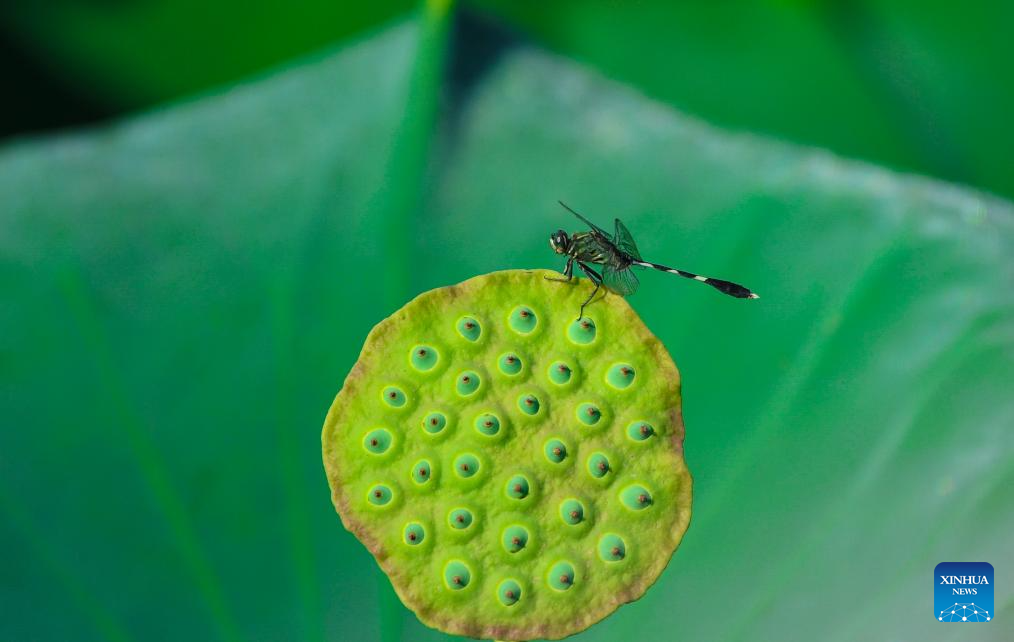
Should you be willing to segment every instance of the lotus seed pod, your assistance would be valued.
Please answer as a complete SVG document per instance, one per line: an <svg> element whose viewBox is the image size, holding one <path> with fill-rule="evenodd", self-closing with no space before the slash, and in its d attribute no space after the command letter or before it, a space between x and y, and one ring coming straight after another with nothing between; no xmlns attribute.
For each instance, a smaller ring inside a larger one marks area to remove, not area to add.
<svg viewBox="0 0 1014 642"><path fill-rule="evenodd" d="M667 352L623 299L612 294L597 299L575 320L590 287L586 281L563 283L546 280L553 272L512 270L485 275L422 294L373 329L328 414L322 436L324 462L335 506L343 523L375 556L403 602L426 624L448 633L478 638L512 640L557 639L579 632L644 594L662 573L688 526L691 510L691 478L684 461L678 372Z"/></svg>

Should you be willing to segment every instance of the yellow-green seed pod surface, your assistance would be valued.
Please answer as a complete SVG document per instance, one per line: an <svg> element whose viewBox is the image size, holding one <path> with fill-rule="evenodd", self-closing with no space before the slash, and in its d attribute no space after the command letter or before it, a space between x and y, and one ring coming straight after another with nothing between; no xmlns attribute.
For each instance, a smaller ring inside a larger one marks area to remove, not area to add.
<svg viewBox="0 0 1014 642"><path fill-rule="evenodd" d="M554 272L511 270L485 275L422 294L373 329L331 408L322 431L323 458L335 506L343 523L373 554L405 604L426 624L452 634L499 640L557 639L579 632L644 594L665 568L688 526L691 512L691 478L684 461L679 372L664 347L622 298L610 294L596 299L576 321L578 310L590 291L588 281L554 282Z"/></svg>

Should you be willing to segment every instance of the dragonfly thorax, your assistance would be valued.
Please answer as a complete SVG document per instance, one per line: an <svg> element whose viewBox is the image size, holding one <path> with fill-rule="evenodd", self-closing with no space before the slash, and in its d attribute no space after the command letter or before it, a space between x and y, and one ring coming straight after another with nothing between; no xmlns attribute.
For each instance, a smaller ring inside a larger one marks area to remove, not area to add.
<svg viewBox="0 0 1014 642"><path fill-rule="evenodd" d="M609 264L619 269L627 268L631 262L631 258L619 250L607 239L598 234L585 232L577 232L570 237L567 252L576 261L595 264Z"/></svg>

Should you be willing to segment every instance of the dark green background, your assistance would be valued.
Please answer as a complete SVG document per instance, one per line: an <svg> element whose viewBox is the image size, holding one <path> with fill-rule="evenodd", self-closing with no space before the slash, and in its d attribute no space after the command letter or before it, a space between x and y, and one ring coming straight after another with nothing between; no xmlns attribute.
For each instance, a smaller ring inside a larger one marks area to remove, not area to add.
<svg viewBox="0 0 1014 642"><path fill-rule="evenodd" d="M547 47L590 64L656 98L724 126L761 132L906 170L912 170L1014 196L1014 175L1008 151L1014 147L1014 128L1006 125L1014 111L1014 76L1010 64L1010 35L1014 29L1014 4L998 1L958 3L941 0L776 0L719 2L654 0L474 0L464 4L505 20ZM373 2L199 0L51 0L47 2L11 2L0 5L0 31L11 50L5 70L16 85L0 110L10 115L0 132L17 131L16 122L30 128L111 114L201 92L360 33L412 9L412 0Z"/></svg>
<svg viewBox="0 0 1014 642"><path fill-rule="evenodd" d="M602 223L623 215L648 258L743 282L763 295L744 303L662 274L645 274L633 304L669 348L683 373L688 461L696 479L695 520L668 570L647 596L579 636L590 641L630 638L704 640L1005 639L1014 610L1014 589L1003 578L1012 564L1014 461L1014 207L980 192L703 124L643 92L740 128L769 132L1003 191L1005 121L994 111L1012 91L991 51L1002 33L998 15L868 4L861 14L829 4L781 2L733 10L657 3L556 3L536 14L521 3L492 6L549 46L643 87L639 92L479 18L449 14L438 4L377 26L392 14L290 13L265 4L243 12L226 2L199 11L187 3L62 1L42 13L8 7L7 27L55 76L26 85L19 98L87 93L93 112L53 110L68 123L201 90L206 94L85 131L15 140L0 149L0 524L0 639L65 640L437 640L397 600L373 561L334 516L320 462L319 433L324 414L371 326L419 291L505 267L558 266L545 241L550 230L575 224L554 202L561 197ZM996 622L969 630L932 620L932 568L940 561L990 561L998 571ZM886 90L892 78L929 96L908 102ZM231 78L283 59L273 70L234 87ZM372 25L305 58L288 56ZM911 74L882 52L909 51ZM998 99L963 101L978 88Z"/></svg>

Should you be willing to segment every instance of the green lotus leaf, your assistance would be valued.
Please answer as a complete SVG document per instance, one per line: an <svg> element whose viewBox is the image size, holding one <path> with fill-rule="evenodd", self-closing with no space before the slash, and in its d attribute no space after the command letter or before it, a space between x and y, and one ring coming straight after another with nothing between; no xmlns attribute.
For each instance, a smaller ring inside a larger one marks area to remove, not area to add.
<svg viewBox="0 0 1014 642"><path fill-rule="evenodd" d="M5 553L0 638L41 640L266 639L441 640L401 604L369 551L337 525L320 466L320 421L372 328L418 293L504 268L561 268L546 241L552 230L580 230L579 222L555 204L560 198L602 226L622 217L645 259L748 285L763 297L747 304L670 274L646 272L629 303L680 364L687 464L694 473L694 520L675 557L648 593L577 636L585 640L939 639L960 634L931 618L929 581L935 564L968 556L1003 569L1013 566L1014 445L1008 437L1013 420L1014 211L1009 203L978 192L706 125L558 57L467 26L450 51L443 17L401 23L227 91L87 131L13 142L0 149L0 544ZM585 461L582 443L563 433L567 465L591 471L614 453L604 448ZM498 604L529 596L530 582L495 586L464 560ZM388 449L362 457L414 463L396 425ZM1010 584L997 583L995 630L1013 616ZM630 562L637 550L610 545L605 533L587 543L596 565L618 547ZM389 503L393 515L412 483L406 468ZM548 377L546 364L527 361L518 377ZM638 446L627 425L652 417L632 417L618 425L627 448ZM403 522L388 533L399 548L413 530ZM503 350L472 370L494 376ZM432 457L431 475L453 475L444 459ZM515 397L503 416L522 422ZM532 528L525 545L538 550L539 531ZM562 386L584 386L576 369ZM532 471L529 499L542 492ZM584 566L574 563L575 590ZM416 520L432 529L436 515Z"/></svg>

